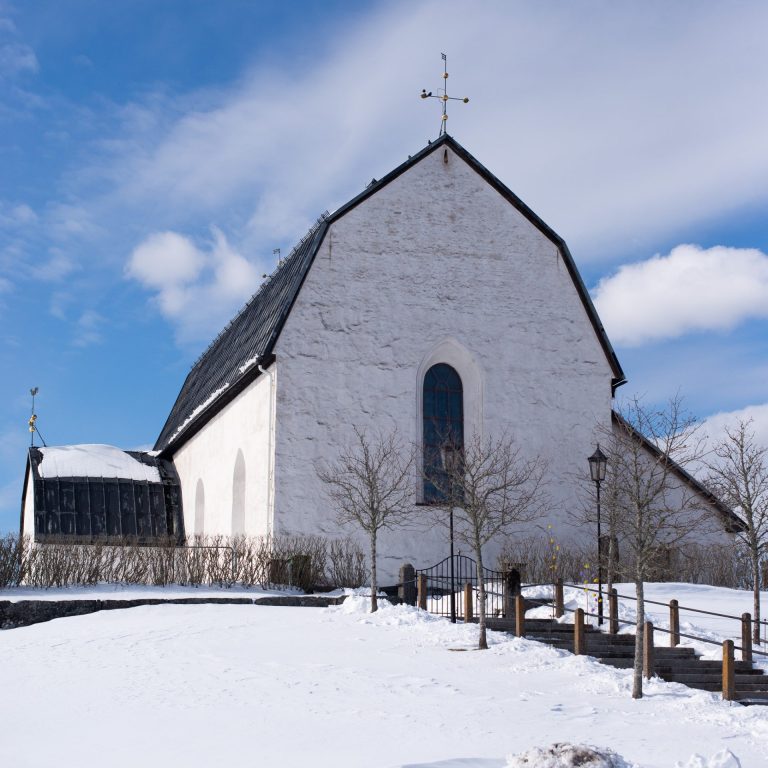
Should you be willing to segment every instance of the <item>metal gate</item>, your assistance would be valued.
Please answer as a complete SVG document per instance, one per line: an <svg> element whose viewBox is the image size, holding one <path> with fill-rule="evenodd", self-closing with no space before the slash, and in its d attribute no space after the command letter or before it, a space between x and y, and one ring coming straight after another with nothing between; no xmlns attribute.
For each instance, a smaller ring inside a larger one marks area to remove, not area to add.
<svg viewBox="0 0 768 768"><path fill-rule="evenodd" d="M427 610L432 613L448 617L454 612L456 617L464 618L466 614L465 605L465 585L471 585L472 603L472 616L478 616L478 585L476 560L464 555L453 555L430 567L416 570L416 574L426 576L427 586ZM486 596L486 616L502 616L504 612L504 573L483 567ZM453 612L451 601L452 594L454 601Z"/></svg>

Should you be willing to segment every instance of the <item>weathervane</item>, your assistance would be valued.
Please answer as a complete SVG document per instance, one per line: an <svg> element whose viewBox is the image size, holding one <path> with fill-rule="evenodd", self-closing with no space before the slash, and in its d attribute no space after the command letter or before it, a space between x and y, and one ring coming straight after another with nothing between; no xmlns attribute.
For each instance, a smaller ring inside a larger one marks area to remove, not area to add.
<svg viewBox="0 0 768 768"><path fill-rule="evenodd" d="M31 415L28 423L31 442L31 446L34 447L34 436L36 432L39 435L44 447L46 444L36 425L37 420L37 416L35 412L35 397L39 391L39 387L34 387L29 390L32 397L32 402Z"/></svg>
<svg viewBox="0 0 768 768"><path fill-rule="evenodd" d="M454 100L461 101L466 104L470 100L466 97L462 98L448 96L447 91L447 81L448 77L447 66L447 57L445 53L441 53L442 59L444 63L444 74L443 72L444 86L442 89L438 89L437 96L423 88L421 95L421 99L435 98L441 101L442 107L442 115L439 136L446 134L446 123L448 118L447 111L447 104L449 100Z"/></svg>

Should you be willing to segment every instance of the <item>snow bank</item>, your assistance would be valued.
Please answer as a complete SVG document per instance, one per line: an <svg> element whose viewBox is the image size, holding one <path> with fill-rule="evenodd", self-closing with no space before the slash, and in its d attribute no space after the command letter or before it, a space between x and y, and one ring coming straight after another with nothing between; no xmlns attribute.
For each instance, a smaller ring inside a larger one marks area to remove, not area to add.
<svg viewBox="0 0 768 768"><path fill-rule="evenodd" d="M40 477L69 477L116 478L155 482L160 482L160 476L157 468L142 463L117 447L101 444L83 444L64 446L40 448L43 458L38 467Z"/></svg>
<svg viewBox="0 0 768 768"><path fill-rule="evenodd" d="M742 768L741 763L735 755L728 749L723 749L708 760L700 755L694 754L684 765L678 762L674 768Z"/></svg>
<svg viewBox="0 0 768 768"><path fill-rule="evenodd" d="M584 745L578 745L563 743L557 743L545 748L533 748L516 756L507 757L507 768L638 768L635 763L629 763L613 751Z"/></svg>

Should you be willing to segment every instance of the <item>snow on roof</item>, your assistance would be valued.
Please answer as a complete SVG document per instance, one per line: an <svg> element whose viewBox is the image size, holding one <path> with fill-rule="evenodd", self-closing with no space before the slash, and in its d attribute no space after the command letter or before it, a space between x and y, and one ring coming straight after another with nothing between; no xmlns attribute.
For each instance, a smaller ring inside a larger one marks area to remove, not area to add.
<svg viewBox="0 0 768 768"><path fill-rule="evenodd" d="M144 464L117 447L101 444L83 444L40 448L43 458L37 468L41 477L70 477L117 478L160 483L161 479L157 467Z"/></svg>
<svg viewBox="0 0 768 768"><path fill-rule="evenodd" d="M180 425L173 434L168 442L172 442L179 433L201 412L209 405L225 390L229 387L229 383L225 382L222 386L209 395L207 399L193 410ZM160 454L160 451L155 452ZM254 358L256 361L258 358Z"/></svg>

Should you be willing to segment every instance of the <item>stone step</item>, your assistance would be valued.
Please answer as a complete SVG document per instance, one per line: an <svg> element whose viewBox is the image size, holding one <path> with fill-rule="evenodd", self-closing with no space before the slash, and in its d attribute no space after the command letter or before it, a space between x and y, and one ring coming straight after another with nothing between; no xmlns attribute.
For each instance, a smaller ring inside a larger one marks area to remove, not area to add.
<svg viewBox="0 0 768 768"><path fill-rule="evenodd" d="M676 646L655 646L654 651L654 671L657 676L670 682L678 682L692 688L714 692L722 691L721 662L717 660L700 660L693 648ZM634 665L635 636L626 634L616 635L602 632L586 624L584 640L585 653L614 668L631 669ZM735 661L736 700L745 705L768 705L768 679L760 668L754 669L749 662ZM574 646L574 628L572 624L563 624L547 619L525 619L525 637L530 640L544 643L556 648L573 652ZM489 628L515 633L516 620L497 617L488 621Z"/></svg>
<svg viewBox="0 0 768 768"><path fill-rule="evenodd" d="M708 661L699 660L694 663L693 661L682 660L679 662L668 663L668 662L654 664L656 669L665 671L668 670L680 671L688 669L705 672L713 671L719 674L722 666L721 662L715 661ZM748 662L735 662L735 671L741 674L760 677L764 677L762 669L756 669L751 667Z"/></svg>
<svg viewBox="0 0 768 768"><path fill-rule="evenodd" d="M679 682L687 685L704 684L710 684L715 685L717 689L721 689L722 685L722 680L720 674L691 674L670 673L658 675L669 682ZM735 682L736 689L742 691L761 691L768 692L768 684L764 681L756 681L750 676L737 676Z"/></svg>
<svg viewBox="0 0 768 768"><path fill-rule="evenodd" d="M759 705L768 706L768 692L744 692L736 691L735 700L745 706L754 705Z"/></svg>
<svg viewBox="0 0 768 768"><path fill-rule="evenodd" d="M634 658L601 658L600 660L603 664L617 668L624 669L632 669L634 665Z"/></svg>

